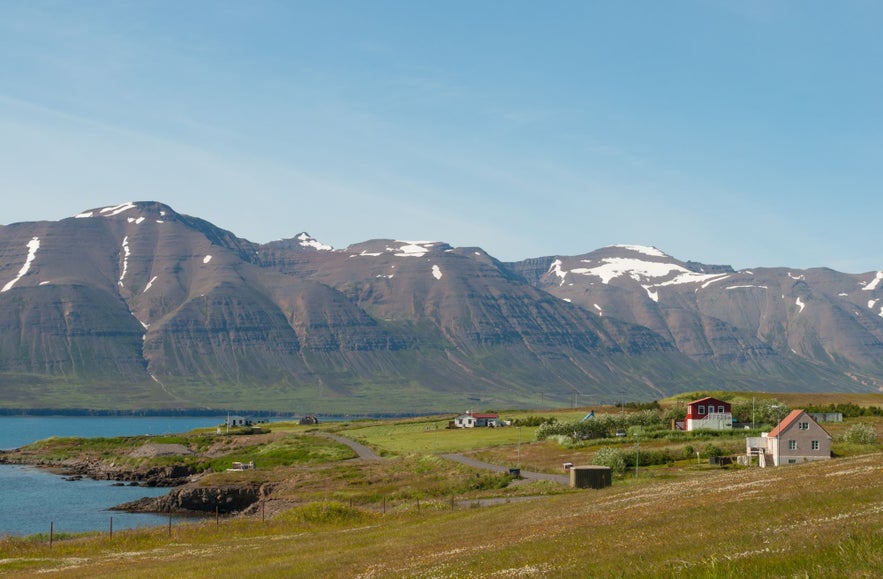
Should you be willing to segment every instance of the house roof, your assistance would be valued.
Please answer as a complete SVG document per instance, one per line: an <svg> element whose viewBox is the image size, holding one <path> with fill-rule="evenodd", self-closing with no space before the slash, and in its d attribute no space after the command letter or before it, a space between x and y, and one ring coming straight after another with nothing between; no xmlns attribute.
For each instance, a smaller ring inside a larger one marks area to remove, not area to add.
<svg viewBox="0 0 883 579"><path fill-rule="evenodd" d="M699 403L703 403L709 401L719 402L725 404L730 404L726 402L712 397L705 397L688 403L690 405Z"/></svg>
<svg viewBox="0 0 883 579"><path fill-rule="evenodd" d="M773 430L768 433L767 437L777 437L791 426L796 421L798 417L805 413L802 409L797 409L791 411Z"/></svg>
<svg viewBox="0 0 883 579"><path fill-rule="evenodd" d="M476 419L494 419L498 418L498 414L494 413L478 413L468 412L463 416L470 416Z"/></svg>

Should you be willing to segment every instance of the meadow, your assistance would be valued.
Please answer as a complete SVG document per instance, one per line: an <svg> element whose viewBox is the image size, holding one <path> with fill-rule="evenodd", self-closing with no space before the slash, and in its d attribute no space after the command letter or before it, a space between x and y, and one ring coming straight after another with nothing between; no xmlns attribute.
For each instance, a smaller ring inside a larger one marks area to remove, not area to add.
<svg viewBox="0 0 883 579"><path fill-rule="evenodd" d="M623 472L608 489L577 490L547 482L513 481L506 476L473 469L439 458L442 453L459 452L495 463L560 473L561 462L587 463L600 447L613 445L630 454L638 450L636 440L589 440L569 447L554 440L534 440L536 427L513 427L468 431L447 429L448 415L406 420L364 421L304 427L293 424L273 425L273 435L318 441L317 432L325 429L368 444L386 457L379 461L341 460L325 450L326 459L310 461L295 451L289 462L246 474L272 484L265 509L241 516L162 528L68 537L49 546L45 536L0 539L0 572L11 575L51 572L67 577L136 576L204 577L225 574L246 576L399 577L674 577L845 577L877 577L883 566L883 451L879 443L853 444L835 439L835 459L778 468L719 467L675 451L710 441L725 448L739 448L739 434L709 439L658 438L640 442L641 448L669 448L677 460ZM883 432L881 417L862 417L837 425L840 432L859 420ZM557 413L558 421L580 420L586 409ZM208 475L230 483L240 473ZM883 396L864 403L883 406ZM502 413L515 419L531 413ZM797 397L789 405L812 402Z"/></svg>

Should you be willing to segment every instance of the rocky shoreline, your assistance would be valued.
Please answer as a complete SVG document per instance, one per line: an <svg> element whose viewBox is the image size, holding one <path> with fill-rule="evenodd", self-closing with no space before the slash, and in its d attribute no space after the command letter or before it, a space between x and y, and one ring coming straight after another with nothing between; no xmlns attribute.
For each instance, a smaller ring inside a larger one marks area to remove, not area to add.
<svg viewBox="0 0 883 579"><path fill-rule="evenodd" d="M173 487L168 494L158 497L147 497L112 507L112 510L131 512L173 514L229 514L246 510L268 494L270 486L249 483L216 487L199 485L201 474L186 465L131 467L104 461L75 459L55 460L40 458L16 450L0 452L0 464L25 465L46 469L73 481L85 478L114 481L122 485L150 487Z"/></svg>

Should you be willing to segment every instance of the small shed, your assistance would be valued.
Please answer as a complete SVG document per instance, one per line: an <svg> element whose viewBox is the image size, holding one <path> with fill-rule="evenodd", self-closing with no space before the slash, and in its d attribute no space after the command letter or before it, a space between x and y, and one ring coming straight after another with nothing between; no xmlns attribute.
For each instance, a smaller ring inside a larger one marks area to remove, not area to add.
<svg viewBox="0 0 883 579"><path fill-rule="evenodd" d="M570 486L574 488L583 488L602 489L612 485L612 470L609 466L591 465L589 466L576 466L570 468Z"/></svg>

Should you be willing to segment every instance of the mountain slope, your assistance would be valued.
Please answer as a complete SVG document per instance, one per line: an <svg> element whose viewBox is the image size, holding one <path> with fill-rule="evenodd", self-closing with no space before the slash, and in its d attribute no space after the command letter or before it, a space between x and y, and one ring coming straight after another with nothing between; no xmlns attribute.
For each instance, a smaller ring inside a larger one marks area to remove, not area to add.
<svg viewBox="0 0 883 579"><path fill-rule="evenodd" d="M654 248L634 246L613 246L578 256L559 256L508 264L513 271L523 275L540 289L596 313L642 325L672 340L679 351L694 359L731 371L747 368L770 378L794 375L795 387L816 389L835 386L840 389L879 389L883 384L883 306L879 274L848 275L824 268L800 271L783 268L763 268L736 272L727 266L712 266L677 260Z"/></svg>
<svg viewBox="0 0 883 579"><path fill-rule="evenodd" d="M704 387L779 390L876 390L883 384L880 275L854 276L826 270L763 269L744 271L679 261L652 248L617 246L574 257L548 257L503 264L479 248L455 248L440 242L372 240L337 251L304 234L260 246L198 218L181 215L162 203L140 202L90 210L57 222L18 223L0 229L0 406L114 408L208 407L351 412L458 410L471 405L516 406L558 405L583 400L647 399Z"/></svg>

